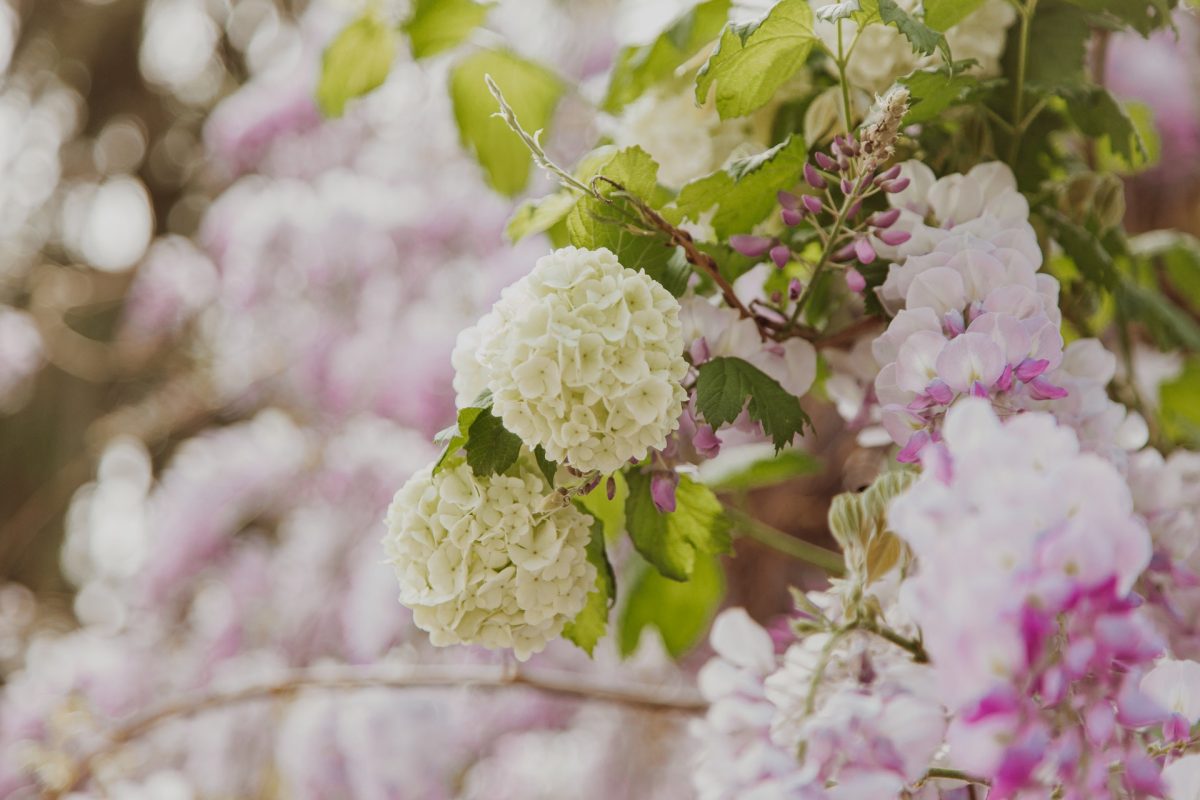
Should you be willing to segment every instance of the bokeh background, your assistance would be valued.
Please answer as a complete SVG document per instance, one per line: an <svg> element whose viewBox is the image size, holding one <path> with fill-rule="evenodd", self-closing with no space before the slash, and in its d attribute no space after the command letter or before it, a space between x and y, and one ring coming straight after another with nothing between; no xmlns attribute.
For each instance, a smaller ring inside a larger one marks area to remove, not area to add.
<svg viewBox="0 0 1200 800"><path fill-rule="evenodd" d="M323 47L363 4L340 0L5 0L0 1L0 684L0 797L31 795L30 768L48 785L70 783L73 761L108 725L171 695L325 664L494 663L496 656L470 650L436 653L412 626L378 546L382 513L395 489L433 454L432 435L453 419L449 353L456 335L549 246L535 237L511 246L502 231L516 201L493 194L460 144L446 93L447 65L437 59L417 63L402 51L386 84L335 120L322 119L313 98ZM527 693L376 692L308 693L167 723L137 749L96 767L101 797L670 797L687 785L682 721L672 716L590 707ZM1114 37L1094 54L1114 92L1149 109L1160 140L1160 165L1127 181L1126 216L1131 231L1171 228L1200 233L1200 26L1181 12L1179 35ZM484 34L552 67L582 88L560 105L547 146L565 163L574 160L605 128L591 106L616 49L675 14L686 3L601 0L501 0ZM821 541L829 498L873 472L832 411L813 408L820 434L810 448L845 470L801 479L753 498L757 514L787 532ZM795 569L742 540L728 570L729 598L765 621L786 609ZM649 633L635 658L619 668L611 647L591 661L566 648L553 648L539 660L554 667L629 675L667 687L680 683L701 652L675 667ZM398 21L406 11L399 2L380 7Z"/></svg>

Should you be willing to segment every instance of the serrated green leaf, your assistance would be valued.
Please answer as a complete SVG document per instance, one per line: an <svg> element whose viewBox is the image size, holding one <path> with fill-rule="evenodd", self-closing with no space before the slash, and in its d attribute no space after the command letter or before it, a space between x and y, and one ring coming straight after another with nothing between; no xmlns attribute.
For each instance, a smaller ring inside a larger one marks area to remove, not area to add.
<svg viewBox="0 0 1200 800"><path fill-rule="evenodd" d="M629 492L628 486L622 473L618 472L610 476L614 483L614 495L610 500L607 495L606 480L602 480L598 486L586 495L579 497L577 501L590 515L603 522L606 540L614 543L625 531L626 524L625 507Z"/></svg>
<svg viewBox="0 0 1200 800"><path fill-rule="evenodd" d="M984 0L924 0L924 7L925 12L924 19L925 23L936 31L944 32L960 22L984 4Z"/></svg>
<svg viewBox="0 0 1200 800"><path fill-rule="evenodd" d="M659 512L654 504L650 490L650 474L634 471L626 476L629 490L625 508L627 529L638 552L664 576L676 581L689 580L699 556L727 552L730 547L729 525L720 502L709 488L684 475L679 476L679 483L676 489L676 511L668 513Z"/></svg>
<svg viewBox="0 0 1200 800"><path fill-rule="evenodd" d="M1123 101L1121 105L1133 129L1133 136L1126 138L1117 137L1116 142L1133 142L1140 146L1135 148L1132 160L1126 156L1115 151L1112 140L1108 136L1097 141L1096 156L1096 164L1098 170L1127 175L1143 171L1159 164L1161 153L1161 140L1154 118L1154 112L1148 105L1135 101Z"/></svg>
<svg viewBox="0 0 1200 800"><path fill-rule="evenodd" d="M924 55L933 55L939 48L948 59L949 55L945 38L940 32L930 27L904 10L893 0L861 0L860 5L860 13L866 15L867 19L877 18L882 23L895 27L909 42L914 52Z"/></svg>
<svg viewBox="0 0 1200 800"><path fill-rule="evenodd" d="M704 363L698 370L696 393L697 408L704 418L714 429L734 421L746 407L752 419L761 423L766 434L771 437L777 451L788 445L811 421L800 405L799 399L787 392L777 381L742 359L730 357L718 357Z"/></svg>
<svg viewBox="0 0 1200 800"><path fill-rule="evenodd" d="M1164 433L1174 442L1180 443L1192 448L1200 447L1200 358L1193 356L1186 363L1180 374L1160 385L1159 394L1160 419Z"/></svg>
<svg viewBox="0 0 1200 800"><path fill-rule="evenodd" d="M675 248L666 246L661 238L636 234L626 227L633 208L610 183L600 180L595 185L600 193L612 199L612 205L585 196L571 211L566 220L570 243L578 247L591 249L606 248L614 252L623 266L636 270L641 269L678 297L685 290L690 267L677 256ZM597 174L617 183L627 192L653 208L659 208L666 204L669 194L657 184L658 165L646 151L636 146L618 151L597 170Z"/></svg>
<svg viewBox="0 0 1200 800"><path fill-rule="evenodd" d="M467 432L478 417L486 408L482 405L472 405L458 410L456 423L440 432L435 436L434 443L444 443L445 447L433 469L435 475L445 468L461 462L462 458L460 451L466 443L468 436Z"/></svg>
<svg viewBox="0 0 1200 800"><path fill-rule="evenodd" d="M416 0L411 14L401 27L410 40L413 58L423 59L453 48L465 40L475 28L482 24L487 15L490 5L467 0Z"/></svg>
<svg viewBox="0 0 1200 800"><path fill-rule="evenodd" d="M594 590L588 594L585 606L575 618L564 626L563 636L584 650L589 656L593 655L595 646L607 631L608 616L616 596L616 578L606 552L604 526L600 520L594 520L587 548L587 559L596 567L597 575Z"/></svg>
<svg viewBox="0 0 1200 800"><path fill-rule="evenodd" d="M1179 308L1155 289L1137 284L1130 280L1125 280L1117 288L1114 295L1120 313L1127 319L1143 323L1162 349L1183 348L1193 352L1200 351L1200 325L1186 312Z"/></svg>
<svg viewBox="0 0 1200 800"><path fill-rule="evenodd" d="M345 27L324 51L320 76L316 90L316 100L321 111L328 117L341 117L349 100L365 95L379 86L386 80L395 56L396 48L395 34L391 27L373 13L367 13Z"/></svg>
<svg viewBox="0 0 1200 800"><path fill-rule="evenodd" d="M796 449L789 449L776 454L771 453L745 463L730 465L722 464L722 460L705 462L701 467L701 477L706 484L718 492L747 491L776 485L796 477L819 473L822 467L821 461L810 453ZM706 468L710 464L719 466L719 471L715 468Z"/></svg>
<svg viewBox="0 0 1200 800"><path fill-rule="evenodd" d="M746 232L769 215L776 205L776 192L791 187L797 182L807 156L807 148L800 136L789 136L785 141L757 155L737 160L724 169L690 182L682 188L675 202L679 217L697 220L710 209L717 208L710 222L718 237L723 239L732 234Z"/></svg>
<svg viewBox="0 0 1200 800"><path fill-rule="evenodd" d="M1200 311L1200 241L1191 235L1175 231L1159 230L1133 237L1129 241L1130 252L1144 260L1155 260L1166 272L1166 276L1177 297L1185 299L1192 311Z"/></svg>
<svg viewBox="0 0 1200 800"><path fill-rule="evenodd" d="M505 429L500 419L492 414L490 408L480 409L474 420L470 423L464 445L467 462L476 476L482 477L504 472L510 468L520 455L521 447L521 439Z"/></svg>
<svg viewBox="0 0 1200 800"><path fill-rule="evenodd" d="M609 113L619 113L624 106L641 95L651 86L670 78L679 67L719 34L728 16L731 0L707 0L688 10L674 20L662 34L649 44L625 47L617 55L603 107Z"/></svg>
<svg viewBox="0 0 1200 800"><path fill-rule="evenodd" d="M650 626L658 630L668 652L675 658L680 657L701 640L720 604L724 589L723 575L718 561L705 554L697 559L691 578L684 583L664 578L650 565L643 563L638 565L619 618L619 645L622 656L628 656L636 651L644 629Z"/></svg>
<svg viewBox="0 0 1200 800"><path fill-rule="evenodd" d="M532 165L526 146L504 121L496 116L497 104L484 82L485 75L490 75L503 92L506 99L525 129L536 132L547 127L564 89L561 81L546 68L504 50L482 50L468 56L455 65L450 74L450 95L463 146L474 155L483 168L488 184L503 195L516 195L526 187Z"/></svg>
<svg viewBox="0 0 1200 800"><path fill-rule="evenodd" d="M718 45L697 74L696 101L702 104L707 101L711 87L716 84L716 106L721 119L743 116L763 106L774 96L775 92L803 66L817 38L813 28L813 14L807 0L780 0L763 20L747 25L727 25L721 35Z"/></svg>
<svg viewBox="0 0 1200 800"><path fill-rule="evenodd" d="M563 188L544 197L524 201L515 211L506 226L505 234L507 239L514 243L532 234L548 231L563 221L580 200L580 194L573 189ZM592 151L583 157L573 171L574 176L586 185L597 173L618 151L613 145L604 145Z"/></svg>
<svg viewBox="0 0 1200 800"><path fill-rule="evenodd" d="M922 70L916 71L898 81L909 89L911 99L909 108L903 120L904 125L922 123L935 119L948 108L966 101L981 85L979 79L971 75L965 74L958 65L953 72L946 66L933 70Z"/></svg>

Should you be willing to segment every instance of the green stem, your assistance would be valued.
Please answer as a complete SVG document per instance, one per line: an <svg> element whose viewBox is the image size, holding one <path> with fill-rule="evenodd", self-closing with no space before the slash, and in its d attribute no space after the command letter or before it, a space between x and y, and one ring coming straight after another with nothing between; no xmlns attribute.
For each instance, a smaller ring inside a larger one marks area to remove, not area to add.
<svg viewBox="0 0 1200 800"><path fill-rule="evenodd" d="M850 94L848 81L846 75L846 66L850 55L843 50L843 36L842 19L837 20L837 42L838 52L835 61L837 66L839 81L842 97L842 107L844 127L847 135L851 133L852 118ZM857 44L857 34L855 42Z"/></svg>
<svg viewBox="0 0 1200 800"><path fill-rule="evenodd" d="M1038 0L1028 0L1026 4L1017 6L1020 22L1017 62L1017 72L1014 87L1012 125L1014 129L1010 151L1009 164L1015 165L1023 132L1024 109L1023 105L1030 25Z"/></svg>
<svg viewBox="0 0 1200 800"><path fill-rule="evenodd" d="M789 319L788 327L793 327L797 322L805 306L810 299L819 277L826 266L835 246L849 207L852 203L854 192L844 198L819 259L806 286L798 299Z"/></svg>
<svg viewBox="0 0 1200 800"><path fill-rule="evenodd" d="M725 506L725 515L742 534L776 550L821 568L831 575L840 576L844 574L845 568L842 556L838 553L789 535L756 519L742 510L732 506Z"/></svg>
<svg viewBox="0 0 1200 800"><path fill-rule="evenodd" d="M987 781L958 770L942 768L929 768L921 782L923 783L931 779L941 779L956 780L968 783L975 784L986 785Z"/></svg>
<svg viewBox="0 0 1200 800"><path fill-rule="evenodd" d="M873 621L871 622L860 623L859 627L883 638L910 653L916 663L929 663L929 658L920 641L907 638L885 626L881 626Z"/></svg>

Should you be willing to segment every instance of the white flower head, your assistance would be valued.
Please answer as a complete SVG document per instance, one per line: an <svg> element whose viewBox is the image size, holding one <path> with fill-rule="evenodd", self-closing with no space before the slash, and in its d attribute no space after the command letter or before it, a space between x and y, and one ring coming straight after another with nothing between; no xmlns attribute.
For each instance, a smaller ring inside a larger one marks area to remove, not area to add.
<svg viewBox="0 0 1200 800"><path fill-rule="evenodd" d="M595 582L596 571L585 555L592 519L569 503L548 504L543 501L551 490L527 454L506 474L480 478L464 463L446 468L436 475L428 467L415 474L396 494L387 515L388 532L383 544L401 585L400 602L412 609L416 625L429 633L434 646L475 643L489 648L512 648L520 661L543 649L582 609Z"/></svg>
<svg viewBox="0 0 1200 800"><path fill-rule="evenodd" d="M492 391L494 414L531 449L540 445L551 460L568 463L579 470L610 472L665 445L667 436L677 428L686 394L680 382L686 374L679 302L644 272L624 268L610 251L566 247L540 259L531 273L505 290L491 312L475 328L461 336L453 360L460 373L455 382L460 404L472 401L482 387Z"/></svg>

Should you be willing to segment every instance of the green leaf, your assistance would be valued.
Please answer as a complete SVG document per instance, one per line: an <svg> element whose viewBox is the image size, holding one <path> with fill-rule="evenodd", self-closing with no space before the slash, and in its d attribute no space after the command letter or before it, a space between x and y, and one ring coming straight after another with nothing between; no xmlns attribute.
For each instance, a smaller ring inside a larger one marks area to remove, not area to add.
<svg viewBox="0 0 1200 800"><path fill-rule="evenodd" d="M682 582L666 579L647 564L640 564L633 580L619 618L619 645L622 656L628 656L636 651L644 629L649 626L658 630L668 652L675 658L680 657L701 640L718 608L724 591L723 575L718 561L708 555L698 558L690 581Z"/></svg>
<svg viewBox="0 0 1200 800"><path fill-rule="evenodd" d="M542 445L537 445L534 450L535 459L540 472L542 473L550 487L554 489L557 470L557 463L548 459Z"/></svg>
<svg viewBox="0 0 1200 800"><path fill-rule="evenodd" d="M367 13L345 27L324 51L320 76L316 90L316 100L321 111L328 117L341 117L348 101L366 94L378 87L386 80L396 53L395 34L389 25L372 13Z"/></svg>
<svg viewBox="0 0 1200 800"><path fill-rule="evenodd" d="M961 65L955 65L954 71L945 66L932 70L917 70L898 81L908 88L911 96L910 107L903 120L904 124L924 123L935 119L948 108L966 101L982 86L976 77L963 73Z"/></svg>
<svg viewBox="0 0 1200 800"><path fill-rule="evenodd" d="M731 357L717 357L701 365L698 372L696 395L697 407L706 421L715 429L736 419L747 406L751 418L761 423L765 433L771 437L777 451L788 445L811 421L800 405L798 398L786 391L777 381L742 359Z"/></svg>
<svg viewBox="0 0 1200 800"><path fill-rule="evenodd" d="M564 626L563 636L584 650L589 656L593 655L595 645L607 632L608 616L616 595L616 581L612 566L607 556L605 544L604 524L599 520L594 520L587 548L587 559L596 567L597 573L595 589L588 594L585 606L575 618Z"/></svg>
<svg viewBox="0 0 1200 800"><path fill-rule="evenodd" d="M482 50L463 59L452 70L450 76L450 95L462 143L476 158L483 167L488 184L503 195L516 195L526 187L532 164L527 147L501 118L494 116L499 107L484 82L484 75L491 75L524 127L531 131L540 131L548 125L564 88L560 79L543 67L504 50Z"/></svg>
<svg viewBox="0 0 1200 800"><path fill-rule="evenodd" d="M682 474L676 489L676 511L669 513L660 513L654 504L650 490L650 474L634 471L627 475L629 490L625 509L627 529L638 552L665 577L677 581L687 581L701 555L728 552L730 545L729 525L720 502L710 489Z"/></svg>
<svg viewBox="0 0 1200 800"><path fill-rule="evenodd" d="M908 13L893 0L862 0L859 14L854 15L857 20L861 14L868 19L877 19L885 24L894 26L909 42L914 52L930 56L940 49L949 58L948 47L944 36Z"/></svg>
<svg viewBox="0 0 1200 800"><path fill-rule="evenodd" d="M1077 7L1063 3L1042 2L1039 6L1030 23L1026 65L1026 85L1029 89L1052 93L1065 89L1077 88L1085 83L1085 59L1088 41L1091 35L1088 13ZM1019 25L1012 25L1005 51L1006 65L1005 74L1014 75Z"/></svg>
<svg viewBox="0 0 1200 800"><path fill-rule="evenodd" d="M685 260L677 256L675 248L666 246L661 238L635 234L626 227L632 207L616 188L604 180L594 184L601 194L611 199L611 205L591 197L583 197L566 218L570 243L578 247L593 249L606 248L614 252L623 266L636 270L641 269L676 296L682 295L691 269ZM619 151L596 170L598 174L624 187L625 191L653 208L665 205L669 196L657 183L658 166L651 156L639 147L631 147Z"/></svg>
<svg viewBox="0 0 1200 800"><path fill-rule="evenodd" d="M1200 310L1200 241L1193 236L1175 231L1159 230L1136 236L1129 240L1129 246L1132 253L1144 260L1154 260L1156 264L1165 270L1167 279L1175 291L1176 296L1186 299L1194 312Z"/></svg>
<svg viewBox="0 0 1200 800"><path fill-rule="evenodd" d="M1073 4L1097 15L1110 27L1118 29L1128 26L1133 28L1144 36L1156 29L1172 25L1170 14L1172 4L1166 0L1103 0L1068 0Z"/></svg>
<svg viewBox="0 0 1200 800"><path fill-rule="evenodd" d="M716 83L716 106L721 119L743 116L763 106L774 96L775 92L802 67L817 39L813 29L813 15L807 0L780 0L761 21L742 25L727 25L723 31L718 45L697 74L696 91L697 102L702 104L707 101L711 87Z"/></svg>
<svg viewBox="0 0 1200 800"><path fill-rule="evenodd" d="M470 406L459 409L456 424L440 432L435 438L435 442L445 442L445 449L433 469L434 475L449 466L461 463L463 459L461 453L465 450L465 460L477 476L486 476L507 471L520 456L521 439L504 428L500 420L491 413L491 395L486 393Z"/></svg>
<svg viewBox="0 0 1200 800"><path fill-rule="evenodd" d="M718 237L724 239L730 234L746 232L769 215L776 205L776 191L792 187L797 181L807 157L804 141L799 136L789 136L785 141L757 155L734 161L726 168L691 182L683 187L674 203L681 216L696 220L715 205L716 211L711 222Z"/></svg>
<svg viewBox="0 0 1200 800"><path fill-rule="evenodd" d="M944 32L960 22L976 10L983 4L984 0L925 0L924 4L925 14L924 19L925 23L935 30Z"/></svg>
<svg viewBox="0 0 1200 800"><path fill-rule="evenodd" d="M615 491L611 501L607 495L606 481L602 481L598 487L586 495L578 498L577 502L590 514L603 523L606 539L610 542L615 542L625 530L626 526L625 506L629 493L628 485L622 473L618 472L611 476L615 486Z"/></svg>
<svg viewBox="0 0 1200 800"><path fill-rule="evenodd" d="M778 453L755 458L747 463L731 465L723 464L721 460L705 462L701 467L701 479L716 492L746 491L775 485L796 477L819 473L822 467L821 461L811 454L797 449L789 449ZM711 465L720 465L720 471L705 468Z"/></svg>
<svg viewBox="0 0 1200 800"><path fill-rule="evenodd" d="M730 0L708 0L697 5L676 18L667 29L649 44L625 47L617 55L602 109L610 113L619 113L622 108L645 92L649 87L672 77L676 69L694 55L705 45L717 37L726 21L731 4Z"/></svg>
<svg viewBox="0 0 1200 800"><path fill-rule="evenodd" d="M1194 356L1186 362L1181 374L1159 386L1160 418L1164 432L1172 441L1183 443L1192 448L1200 446L1200 358Z"/></svg>
<svg viewBox="0 0 1200 800"><path fill-rule="evenodd" d="M1115 98L1103 88L1094 86L1076 90L1063 90L1069 115L1082 132L1092 138L1106 140L1115 155L1131 166L1145 165L1149 158L1145 145L1135 125Z"/></svg>
<svg viewBox="0 0 1200 800"><path fill-rule="evenodd" d="M1136 173L1157 165L1161 155L1161 140L1154 119L1154 112L1148 105L1135 101L1123 101L1121 105L1133 129L1133 135L1127 139L1117 138L1118 143L1132 141L1139 145L1134 151L1132 160L1114 151L1113 139L1106 137L1098 142L1096 150L1097 170L1126 174Z"/></svg>
<svg viewBox="0 0 1200 800"><path fill-rule="evenodd" d="M1052 236L1062 247L1067 256L1072 260L1084 279L1093 284L1109 289L1115 288L1118 275L1112 256L1105 250L1098 237L1086 228L1074 222L1058 211L1044 206L1038 213L1046 223Z"/></svg>
<svg viewBox="0 0 1200 800"><path fill-rule="evenodd" d="M410 40L414 58L423 59L452 48L464 41L475 28L482 24L488 13L489 5L478 3L473 0L416 0L412 13L401 27Z"/></svg>
<svg viewBox="0 0 1200 800"><path fill-rule="evenodd" d="M524 201L516 210L506 225L505 238L514 243L530 235L547 231L565 219L580 200L580 194L571 188L563 188L544 197ZM618 150L613 145L604 145L585 155L573 171L575 177L586 184L611 160Z"/></svg>
<svg viewBox="0 0 1200 800"><path fill-rule="evenodd" d="M1143 323L1159 345L1165 349L1182 348L1192 351L1200 351L1200 325L1186 312L1176 306L1155 289L1139 285L1127 279L1116 289L1115 296L1119 311L1128 319Z"/></svg>

